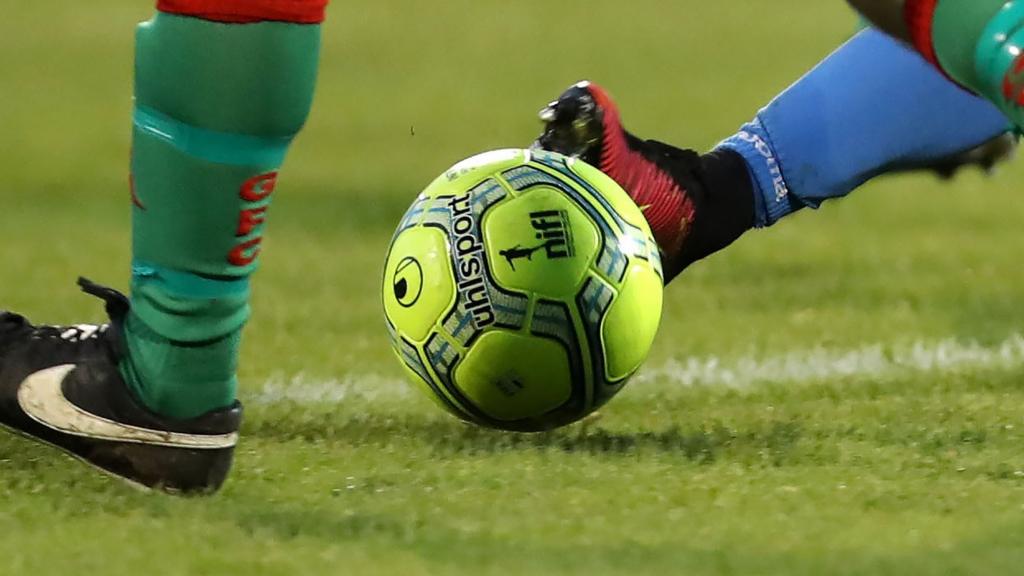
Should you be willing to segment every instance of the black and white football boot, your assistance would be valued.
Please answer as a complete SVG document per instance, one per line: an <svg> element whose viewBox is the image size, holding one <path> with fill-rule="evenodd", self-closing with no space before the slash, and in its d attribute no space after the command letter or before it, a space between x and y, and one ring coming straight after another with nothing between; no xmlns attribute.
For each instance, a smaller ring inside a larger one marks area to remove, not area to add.
<svg viewBox="0 0 1024 576"><path fill-rule="evenodd" d="M103 471L136 485L182 494L215 492L223 483L231 467L243 410L240 404L187 421L174 421L154 414L139 403L122 378L118 364L123 355L122 325L131 305L125 296L114 290L79 279L82 290L105 301L110 325L34 326L20 315L0 311L0 425L27 437L58 448Z"/></svg>

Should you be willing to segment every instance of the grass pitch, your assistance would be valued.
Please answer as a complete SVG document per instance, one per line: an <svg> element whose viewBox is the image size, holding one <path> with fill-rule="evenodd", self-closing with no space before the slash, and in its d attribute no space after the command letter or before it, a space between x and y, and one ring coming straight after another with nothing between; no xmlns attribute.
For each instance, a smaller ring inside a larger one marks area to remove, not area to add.
<svg viewBox="0 0 1024 576"><path fill-rule="evenodd" d="M326 28L322 80L312 119L283 172L245 346L242 375L248 418L234 476L220 496L187 500L135 492L46 449L0 434L0 574L301 574L808 574L1013 574L1024 564L1024 342L1024 276L1019 253L1024 206L1018 195L1019 164L991 180L969 173L948 186L926 177L886 180L815 213L804 213L770 230L752 233L727 252L695 267L668 289L664 325L647 371L593 421L551 434L518 436L468 428L445 416L402 382L382 325L378 283L386 244L395 223L418 190L451 162L485 149L528 144L538 131L533 112L569 83L587 76L603 83L619 98L628 124L642 135L704 148L730 133L762 104L846 37L854 23L839 1L630 2L356 1L333 5ZM146 2L98 0L87 5L15 2L5 7L0 32L4 77L0 86L1 304L46 322L101 321L99 306L73 291L76 273L126 286L129 236L126 183L132 25L151 14Z"/></svg>

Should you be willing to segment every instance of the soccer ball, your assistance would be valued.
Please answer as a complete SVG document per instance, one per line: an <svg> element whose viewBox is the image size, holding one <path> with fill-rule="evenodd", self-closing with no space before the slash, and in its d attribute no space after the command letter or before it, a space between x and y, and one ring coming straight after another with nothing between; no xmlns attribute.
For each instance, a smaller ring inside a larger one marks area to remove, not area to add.
<svg viewBox="0 0 1024 576"><path fill-rule="evenodd" d="M446 410L468 422L513 431L542 431L578 421L611 399L646 359L661 317L663 281L659 251L640 209L614 181L586 163L549 152L526 150L500 150L479 155L457 164L429 185L406 213L394 235L386 262L383 288L385 313L394 350L412 379Z"/></svg>

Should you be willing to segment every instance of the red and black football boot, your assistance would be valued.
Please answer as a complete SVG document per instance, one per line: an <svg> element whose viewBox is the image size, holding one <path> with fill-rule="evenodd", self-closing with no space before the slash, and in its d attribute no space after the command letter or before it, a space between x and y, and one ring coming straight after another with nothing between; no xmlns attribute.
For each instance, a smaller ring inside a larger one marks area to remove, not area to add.
<svg viewBox="0 0 1024 576"><path fill-rule="evenodd" d="M546 129L533 146L581 159L596 167L620 184L643 211L663 254L667 282L692 263L724 248L755 225L754 190L745 162L738 153L722 150L703 155L653 140L643 140L626 131L622 125L617 107L606 91L591 82L581 82L572 86L539 113Z"/></svg>
<svg viewBox="0 0 1024 576"><path fill-rule="evenodd" d="M103 325L35 326L19 315L0 311L0 425L29 438L60 449L105 472L133 484L174 493L202 493L216 491L224 481L231 465L241 419L240 404L187 421L173 421L153 413L140 404L123 380L117 364L123 355L121 327L131 305L122 294L84 280L78 281L84 291L104 300L111 323Z"/></svg>

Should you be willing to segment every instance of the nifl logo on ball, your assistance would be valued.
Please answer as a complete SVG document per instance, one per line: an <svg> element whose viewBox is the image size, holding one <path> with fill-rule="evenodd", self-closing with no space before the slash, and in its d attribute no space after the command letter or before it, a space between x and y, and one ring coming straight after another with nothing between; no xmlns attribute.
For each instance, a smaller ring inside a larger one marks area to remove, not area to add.
<svg viewBox="0 0 1024 576"><path fill-rule="evenodd" d="M572 231L567 212L563 210L550 210L530 213L531 225L536 232L535 239L542 241L538 245L527 247L518 244L512 248L500 251L501 256L505 257L511 269L516 270L515 264L517 260L524 259L531 261L534 253L543 250L549 260L569 258L575 255L575 251L572 235Z"/></svg>
<svg viewBox="0 0 1024 576"><path fill-rule="evenodd" d="M422 269L418 261L412 257L406 257L398 264L393 277L393 289L396 300L404 308L412 307L419 299L422 292L423 282L423 276Z"/></svg>
<svg viewBox="0 0 1024 576"><path fill-rule="evenodd" d="M480 330L495 323L495 315L484 275L485 271L484 248L478 238L476 217L471 206L472 196L470 192L453 198L448 203L451 220L451 231L455 272L458 279L457 288L459 298L467 312L472 314L475 327Z"/></svg>
<svg viewBox="0 0 1024 576"><path fill-rule="evenodd" d="M494 381L494 385L498 389L500 393L509 398L512 398L520 394L526 387L521 378L514 374L509 374Z"/></svg>

